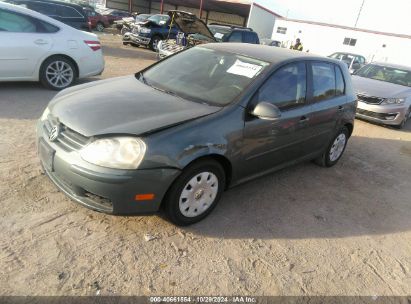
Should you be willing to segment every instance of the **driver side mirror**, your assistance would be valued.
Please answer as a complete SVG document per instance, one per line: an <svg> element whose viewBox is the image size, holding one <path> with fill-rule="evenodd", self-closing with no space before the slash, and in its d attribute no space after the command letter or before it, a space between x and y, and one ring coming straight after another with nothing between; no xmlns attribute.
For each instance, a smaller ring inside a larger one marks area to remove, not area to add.
<svg viewBox="0 0 411 304"><path fill-rule="evenodd" d="M270 103L266 102L262 101L264 102L259 102L251 112L250 114L264 120L275 120L281 117L281 112L278 107Z"/></svg>

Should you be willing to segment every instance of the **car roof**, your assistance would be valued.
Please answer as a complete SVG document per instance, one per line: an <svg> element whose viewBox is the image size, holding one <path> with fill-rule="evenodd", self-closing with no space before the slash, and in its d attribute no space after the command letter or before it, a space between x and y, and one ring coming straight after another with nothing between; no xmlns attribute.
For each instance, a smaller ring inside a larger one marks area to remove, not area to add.
<svg viewBox="0 0 411 304"><path fill-rule="evenodd" d="M63 5L75 8L80 10L85 6L81 6L81 5L69 2L62 1L48 0L12 0L12 2L24 4L26 3L33 2L45 3L54 4Z"/></svg>
<svg viewBox="0 0 411 304"><path fill-rule="evenodd" d="M336 54L343 54L355 56L365 57L365 56L358 54L346 52L335 52L331 55Z"/></svg>
<svg viewBox="0 0 411 304"><path fill-rule="evenodd" d="M340 61L326 57L318 56L308 53L294 50L290 50L285 48L273 48L270 46L257 44L239 43L210 43L199 46L202 47L217 50L245 56L250 57L274 64L276 64L288 60L296 59L301 60L309 59L310 60L316 60L331 62L340 65Z"/></svg>
<svg viewBox="0 0 411 304"><path fill-rule="evenodd" d="M0 8L7 9L16 12L22 13L39 19L59 27L59 28L63 28L67 30L71 30L75 29L68 25L55 19L22 6L18 5L16 5L0 1Z"/></svg>
<svg viewBox="0 0 411 304"><path fill-rule="evenodd" d="M383 62L374 61L375 62L368 63L372 65L372 64L380 66L392 68L397 69L401 69L406 70L411 72L411 66L402 65L398 64Z"/></svg>

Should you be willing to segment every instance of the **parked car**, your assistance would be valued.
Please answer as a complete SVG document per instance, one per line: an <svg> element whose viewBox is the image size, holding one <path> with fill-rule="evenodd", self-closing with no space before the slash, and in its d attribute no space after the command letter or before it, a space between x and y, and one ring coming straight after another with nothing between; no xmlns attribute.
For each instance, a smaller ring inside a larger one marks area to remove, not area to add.
<svg viewBox="0 0 411 304"><path fill-rule="evenodd" d="M152 16L153 15L147 14L140 14L133 17L128 17L121 19L123 20L118 20L114 23L117 29L121 31L121 35L123 35L127 33L132 32L134 23L135 24L139 24L145 22L148 18Z"/></svg>
<svg viewBox="0 0 411 304"><path fill-rule="evenodd" d="M281 47L281 42L276 40L268 39L261 39L260 42L262 45L267 45L277 47Z"/></svg>
<svg viewBox="0 0 411 304"><path fill-rule="evenodd" d="M63 89L73 84L76 79L101 74L104 68L104 62L100 42L95 34L77 30L70 26L44 15L23 7L0 2L0 81L39 81L48 88L58 90Z"/></svg>
<svg viewBox="0 0 411 304"><path fill-rule="evenodd" d="M352 73L359 69L367 63L365 57L361 55L349 53L341 52L336 52L338 53L334 53L327 57L329 57L335 59L340 60L346 63L348 67L350 72Z"/></svg>
<svg viewBox="0 0 411 304"><path fill-rule="evenodd" d="M341 157L353 129L356 104L356 97L352 88L350 75L345 64L335 60L268 46L234 43L212 43L194 47L160 61L133 75L93 82L67 89L56 96L48 105L37 125L37 137L41 162L47 175L64 193L79 203L92 209L113 214L133 214L156 212L162 205L171 221L179 225L188 225L199 221L209 214L216 205L225 189L298 162L315 159L318 164L328 167L335 165Z"/></svg>
<svg viewBox="0 0 411 304"><path fill-rule="evenodd" d="M218 42L236 42L256 44L260 44L259 38L257 33L250 28L238 26L227 25L221 24L211 23L208 27Z"/></svg>
<svg viewBox="0 0 411 304"><path fill-rule="evenodd" d="M411 67L404 66L386 63L379 63L373 62L360 69L352 75L352 79L355 90L358 97L358 101L357 116L364 119L382 124L394 126L398 128L403 128L411 115Z"/></svg>
<svg viewBox="0 0 411 304"><path fill-rule="evenodd" d="M110 26L110 24L108 18L95 11L91 8L85 6L84 11L86 14L90 23L92 29L95 29L100 32L103 32L105 28Z"/></svg>
<svg viewBox="0 0 411 304"><path fill-rule="evenodd" d="M108 9L101 12L100 12L103 16L107 17L109 23L112 24L115 22L113 21L122 20L122 18L133 17L132 14L126 11L116 10L112 9Z"/></svg>
<svg viewBox="0 0 411 304"><path fill-rule="evenodd" d="M138 46L147 46L154 51L158 50L156 49L159 41L170 38L175 38L178 31L178 29L175 24L171 24L171 21L168 15L162 14L157 14L148 18L146 21L133 24L132 27L132 31L128 32L123 35L123 44L130 44Z"/></svg>
<svg viewBox="0 0 411 304"><path fill-rule="evenodd" d="M44 0L7 0L6 2L13 4L20 5L55 19L68 25L81 30L87 31L91 31L91 24L88 19L87 15L83 7L76 4L58 1Z"/></svg>
<svg viewBox="0 0 411 304"><path fill-rule="evenodd" d="M186 48L192 47L196 45L205 43L216 42L216 40L211 32L205 23L195 15L191 13L177 10L173 10L168 12L169 17L178 28L178 32L175 39L169 39L161 40L158 44L158 55L160 59L164 58L170 55L180 51Z"/></svg>

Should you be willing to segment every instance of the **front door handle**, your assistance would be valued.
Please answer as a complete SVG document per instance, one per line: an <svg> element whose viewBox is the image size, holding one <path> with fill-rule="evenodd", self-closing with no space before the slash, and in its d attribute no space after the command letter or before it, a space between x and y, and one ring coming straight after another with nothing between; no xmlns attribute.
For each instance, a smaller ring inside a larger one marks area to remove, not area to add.
<svg viewBox="0 0 411 304"><path fill-rule="evenodd" d="M310 119L309 117L303 116L300 118L299 124L300 123L308 122Z"/></svg>
<svg viewBox="0 0 411 304"><path fill-rule="evenodd" d="M344 107L340 105L338 108L338 112L339 110L340 112L344 110Z"/></svg>
<svg viewBox="0 0 411 304"><path fill-rule="evenodd" d="M38 45L43 45L48 44L48 41L42 39L38 39L33 42Z"/></svg>

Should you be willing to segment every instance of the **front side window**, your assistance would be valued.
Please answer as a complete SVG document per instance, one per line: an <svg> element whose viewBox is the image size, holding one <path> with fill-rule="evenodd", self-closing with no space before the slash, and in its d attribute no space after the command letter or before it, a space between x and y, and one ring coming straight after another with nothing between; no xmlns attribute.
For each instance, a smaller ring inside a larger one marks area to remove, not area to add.
<svg viewBox="0 0 411 304"><path fill-rule="evenodd" d="M305 103L306 97L306 65L302 62L286 65L278 70L271 76L269 78L258 91L258 101L262 103L262 101L271 103L283 110L285 110L299 106Z"/></svg>
<svg viewBox="0 0 411 304"><path fill-rule="evenodd" d="M166 59L160 62L147 70L142 74L137 74L136 77L142 82L156 89L196 102L205 103L211 105L224 106L230 103L247 88L250 83L269 65L269 63L256 59L226 52L209 49L205 47L194 47Z"/></svg>
<svg viewBox="0 0 411 304"><path fill-rule="evenodd" d="M68 18L76 18L83 17L77 10L73 8L68 6L59 5L58 4L57 9L58 16Z"/></svg>
<svg viewBox="0 0 411 304"><path fill-rule="evenodd" d="M330 63L318 62L313 62L311 65L312 69L313 93L313 101L319 101L324 100L329 98L335 96L336 82L335 78L334 65Z"/></svg>
<svg viewBox="0 0 411 304"><path fill-rule="evenodd" d="M33 19L30 18L30 17L13 12L5 10L0 9L0 31L12 32L29 33L33 33L37 31L37 27Z"/></svg>

